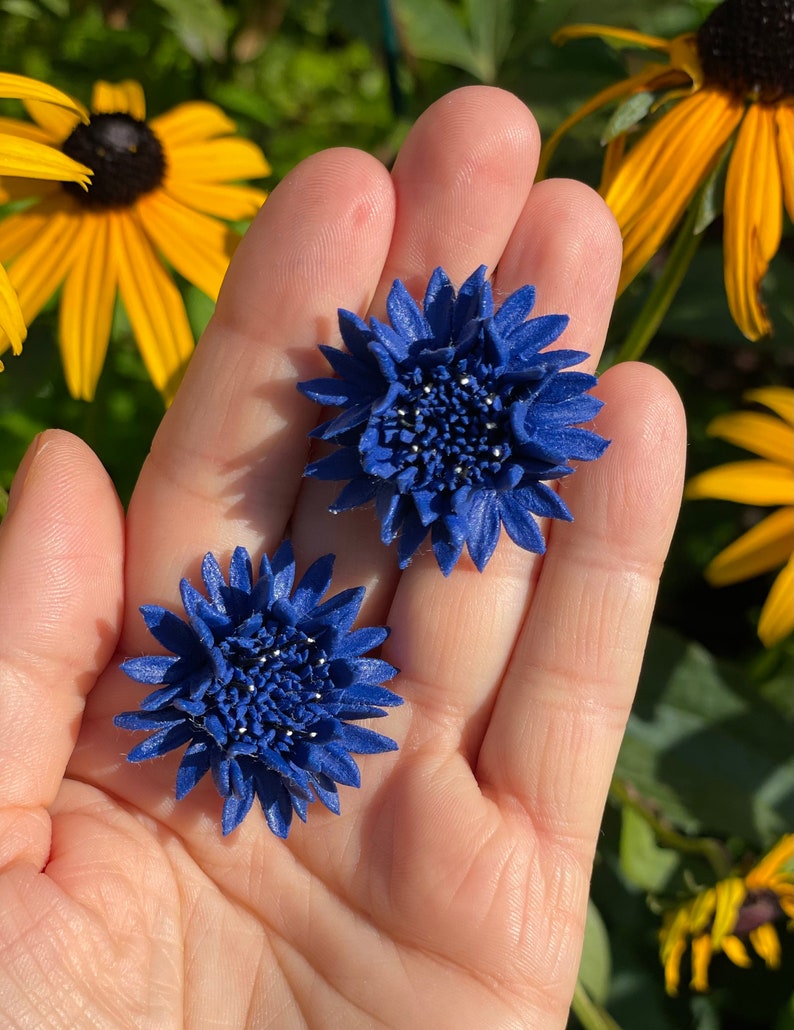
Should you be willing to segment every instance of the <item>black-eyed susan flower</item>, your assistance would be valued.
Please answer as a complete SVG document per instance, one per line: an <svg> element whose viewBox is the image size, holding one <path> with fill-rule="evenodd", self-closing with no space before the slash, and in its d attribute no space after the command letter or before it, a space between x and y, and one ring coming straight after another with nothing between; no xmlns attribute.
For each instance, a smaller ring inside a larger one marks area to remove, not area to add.
<svg viewBox="0 0 794 1030"><path fill-rule="evenodd" d="M74 113L30 100L25 103L36 125L9 119L3 125L8 133L50 144L91 169L94 177L86 190L72 182L2 178L0 190L3 199L36 198L36 202L0 222L0 261L6 263L26 320L31 320L61 285L59 338L67 384L74 397L92 400L108 346L115 299L119 293L150 377L167 402L171 399L194 345L185 307L168 266L214 299L240 235L219 219L241 220L255 215L266 194L235 181L265 176L270 170L258 146L234 135L235 126L216 105L190 101L147 121L143 89L132 79L119 84L95 83L88 124L81 124Z"/></svg>
<svg viewBox="0 0 794 1030"><path fill-rule="evenodd" d="M622 29L593 25L575 25L561 29L555 41L596 36L620 46L646 47L661 56L626 79L600 92L566 120L549 140L543 160L547 161L563 133L591 112L615 101L624 101L611 120L604 138L607 143L601 191L619 222L624 240L624 257L619 290L627 286L665 242L700 189L727 154L724 200L724 276L730 312L743 334L753 341L772 331L760 294L761 283L781 240L783 207L794 220L794 0L723 0L695 32L668 40ZM638 123L650 112L658 115L646 132L631 136Z"/></svg>
<svg viewBox="0 0 794 1030"><path fill-rule="evenodd" d="M774 924L787 917L790 929L794 920L794 833L784 836L747 874L728 877L665 913L660 936L660 954L663 965L667 992L673 996L678 992L682 959L691 947L691 987L697 991L708 991L708 972L713 955L723 953L737 966L745 968L752 964L747 945L751 946L769 969L780 966L781 942Z"/></svg>
<svg viewBox="0 0 794 1030"><path fill-rule="evenodd" d="M761 612L757 633L766 647L781 640L794 629L794 390L782 387L769 387L746 392L746 399L764 406L774 413L744 411L719 416L708 425L708 432L758 455L759 459L726 464L697 475L686 485L687 498L716 498L758 506L780 506L716 556L704 572L713 585L728 585L781 567Z"/></svg>
<svg viewBox="0 0 794 1030"><path fill-rule="evenodd" d="M402 704L401 698L381 685L398 673L388 662L364 655L384 642L389 630L379 627L351 629L363 601L364 587L348 589L322 601L331 584L333 554L317 559L295 586L295 563L290 542L284 542L271 559L264 555L255 579L247 550L235 548L226 580L214 555L206 554L201 570L207 597L183 579L180 586L187 621L159 605L144 606L141 611L150 633L172 654L131 658L120 666L132 679L159 687L141 702L140 711L122 713L114 720L121 728L151 732L127 756L132 763L158 757L187 744L176 777L176 795L181 800L209 771L223 800L222 833L232 832L258 798L272 832L286 838L294 811L305 822L309 804L317 800L337 815L340 810L337 784L359 787L360 773L352 754L374 754L397 749L395 741L355 722L386 715L384 708Z"/></svg>
<svg viewBox="0 0 794 1030"><path fill-rule="evenodd" d="M76 161L40 138L33 127L29 137L18 135L16 131L6 132L7 119L0 117L0 175L75 182L84 187L89 183L90 169ZM82 106L64 93L46 84L27 77L9 73L0 73L0 97L32 101L61 108L76 119L87 121L89 116ZM0 265L0 329L16 355L20 352L27 330L16 293L2 265ZM0 361L0 372L4 367Z"/></svg>
<svg viewBox="0 0 794 1030"><path fill-rule="evenodd" d="M502 526L519 547L543 554L546 545L535 516L571 521L573 517L559 495L544 482L572 474L571 460L593 460L603 453L609 442L580 425L592 421L603 403L586 392L597 382L589 373L561 371L588 358L586 352L547 348L566 329L568 315L548 315L527 319L535 300L534 287L526 286L509 296L495 313L491 288L482 265L456 290L441 267L432 274L421 309L399 279L395 281L386 304L391 326L371 318L369 326L352 312L339 311L339 324L346 351L320 346L338 378L319 378L299 384L299 390L317 403L342 407L341 413L316 429L312 435L340 445L335 452L307 466L306 475L328 480L349 480L330 510L337 513L374 500L384 544L398 539L398 564L404 569L428 533L441 571L448 576L466 545L476 568L482 570L494 552Z"/></svg>

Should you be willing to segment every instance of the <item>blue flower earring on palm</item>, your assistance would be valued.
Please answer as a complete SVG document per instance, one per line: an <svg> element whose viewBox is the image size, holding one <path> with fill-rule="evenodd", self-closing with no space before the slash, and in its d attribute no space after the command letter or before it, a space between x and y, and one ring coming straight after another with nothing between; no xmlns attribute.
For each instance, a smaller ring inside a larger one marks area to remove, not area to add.
<svg viewBox="0 0 794 1030"><path fill-rule="evenodd" d="M589 373L561 371L588 358L584 351L544 349L561 335L569 320L565 314L528 318L536 300L534 288L528 285L510 295L495 314L491 289L482 266L456 291L441 267L432 274L421 310L399 279L395 281L386 305L391 326L372 318L368 325L351 312L339 310L339 323L346 350L319 347L338 377L317 378L298 385L311 400L343 410L312 433L340 447L307 467L305 475L347 482L330 510L335 513L374 501L384 544L397 539L399 567L405 568L429 532L435 557L444 575L451 573L465 544L476 567L482 571L494 552L502 526L521 548L543 554L546 545L534 516L573 520L567 506L546 482L572 474L571 460L588 461L600 457L609 442L580 425L593 419L603 403L586 392L597 382Z"/></svg>

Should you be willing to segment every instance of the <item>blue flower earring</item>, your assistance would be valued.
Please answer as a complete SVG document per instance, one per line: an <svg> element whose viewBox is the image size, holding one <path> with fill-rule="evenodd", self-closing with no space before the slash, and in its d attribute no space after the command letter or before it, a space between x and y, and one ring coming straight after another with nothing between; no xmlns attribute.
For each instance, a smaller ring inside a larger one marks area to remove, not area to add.
<svg viewBox="0 0 794 1030"><path fill-rule="evenodd" d="M456 292L444 270L438 267L430 279L421 309L397 279L386 303L391 326L372 318L368 325L352 312L339 311L339 325L346 350L319 347L338 377L319 378L297 384L302 393L319 404L340 407L342 411L311 434L338 445L338 450L306 467L306 476L348 481L330 509L334 514L374 501L384 543L397 542L399 567L404 569L429 533L437 562L445 576L452 572L465 544L476 567L482 571L494 552L502 527L521 548L543 554L546 545L534 516L573 520L567 506L546 483L573 473L571 460L588 461L600 457L609 442L580 425L593 420L603 403L586 392L597 382L593 375L563 370L588 358L584 351L544 349L561 335L569 320L565 314L528 318L536 300L533 286L516 290L496 312L483 265Z"/></svg>

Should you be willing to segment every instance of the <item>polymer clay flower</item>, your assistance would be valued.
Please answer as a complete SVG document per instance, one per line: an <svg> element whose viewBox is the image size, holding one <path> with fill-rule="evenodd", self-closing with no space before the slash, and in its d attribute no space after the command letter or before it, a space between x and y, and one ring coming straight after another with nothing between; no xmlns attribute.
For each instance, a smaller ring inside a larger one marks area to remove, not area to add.
<svg viewBox="0 0 794 1030"><path fill-rule="evenodd" d="M176 797L181 800L209 770L223 799L222 830L225 835L238 826L258 797L272 833L287 838L293 811L305 822L308 804L318 799L336 815L340 810L337 784L359 787L361 774L352 755L396 750L394 740L353 722L387 715L383 709L401 704L402 699L381 685L398 671L380 658L363 657L387 638L386 627L351 629L364 597L364 587L345 590L321 602L330 586L334 555L327 555L314 562L294 589L295 563L290 542L281 544L271 561L264 555L255 581L247 550L237 547L230 561L228 583L212 553L205 555L201 571L208 598L183 579L179 587L188 621L157 605L140 608L150 633L173 654L131 658L120 666L132 679L159 687L141 702L140 711L120 713L114 722L123 729L155 731L128 753L131 763L155 758L188 743L176 776Z"/></svg>
<svg viewBox="0 0 794 1030"><path fill-rule="evenodd" d="M374 501L384 544L397 539L399 567L404 569L429 533L437 563L448 576L465 546L480 572L493 554L502 526L519 547L542 554L546 545L535 516L573 520L567 506L546 482L573 473L572 460L593 460L602 454L609 442L579 426L593 419L603 402L586 393L597 381L589 373L560 371L585 360L587 353L571 350L543 350L560 336L569 321L567 315L547 315L528 319L536 298L534 288L526 285L511 295L495 313L491 288L481 265L456 292L442 267L433 271L421 310L400 280L395 281L386 304L391 326L372 318L368 325L350 311L339 310L339 324L346 351L320 346L338 378L319 378L298 384L301 391L315 402L344 409L311 434L340 447L307 467L306 474L324 480L348 480L330 510L335 513Z"/></svg>

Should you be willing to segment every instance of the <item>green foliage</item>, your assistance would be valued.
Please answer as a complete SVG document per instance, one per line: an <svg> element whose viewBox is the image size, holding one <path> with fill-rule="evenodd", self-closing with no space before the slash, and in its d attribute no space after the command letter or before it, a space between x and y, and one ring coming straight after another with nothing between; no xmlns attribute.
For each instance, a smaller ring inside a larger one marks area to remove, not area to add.
<svg viewBox="0 0 794 1030"><path fill-rule="evenodd" d="M206 99L221 105L265 152L273 168L271 189L304 157L330 145L358 146L390 164L410 123L438 96L465 83L487 82L512 90L531 105L546 135L587 99L637 65L632 49L583 39L555 48L549 36L565 22L605 23L669 37L696 27L715 0L385 0L364 4L351 0L137 0L0 0L0 68L47 80L88 102L95 79L140 79L153 115L188 99ZM716 500L685 504L662 583L656 619L599 844L573 1025L651 1030L794 1029L793 938L785 935L783 969L739 971L722 957L714 961L710 996L669 999L664 992L657 937L663 906L722 875L747 854L757 855L794 826L792 642L763 653L754 631L770 576L715 591L701 577L706 563L761 514ZM645 356L670 375L682 394L690 425L690 473L736 458L736 452L704 431L713 415L740 407L742 393L751 387L790 382L794 360L794 242L790 226L763 286L777 337L749 346L728 314L723 279L720 207L726 166L722 161L704 190L695 222L703 240ZM50 426L64 427L86 439L99 453L126 504L162 413L162 402L148 381L121 308L96 398L90 405L69 398L60 367L55 304L33 323L22 357L8 357L0 385L0 515L14 471L34 434ZM645 92L587 118L562 142L551 172L599 183L603 141L634 128L659 98ZM648 278L634 282L617 304L606 351L612 361L648 297ZM181 282L192 327L198 337L213 306L203 294Z"/></svg>

